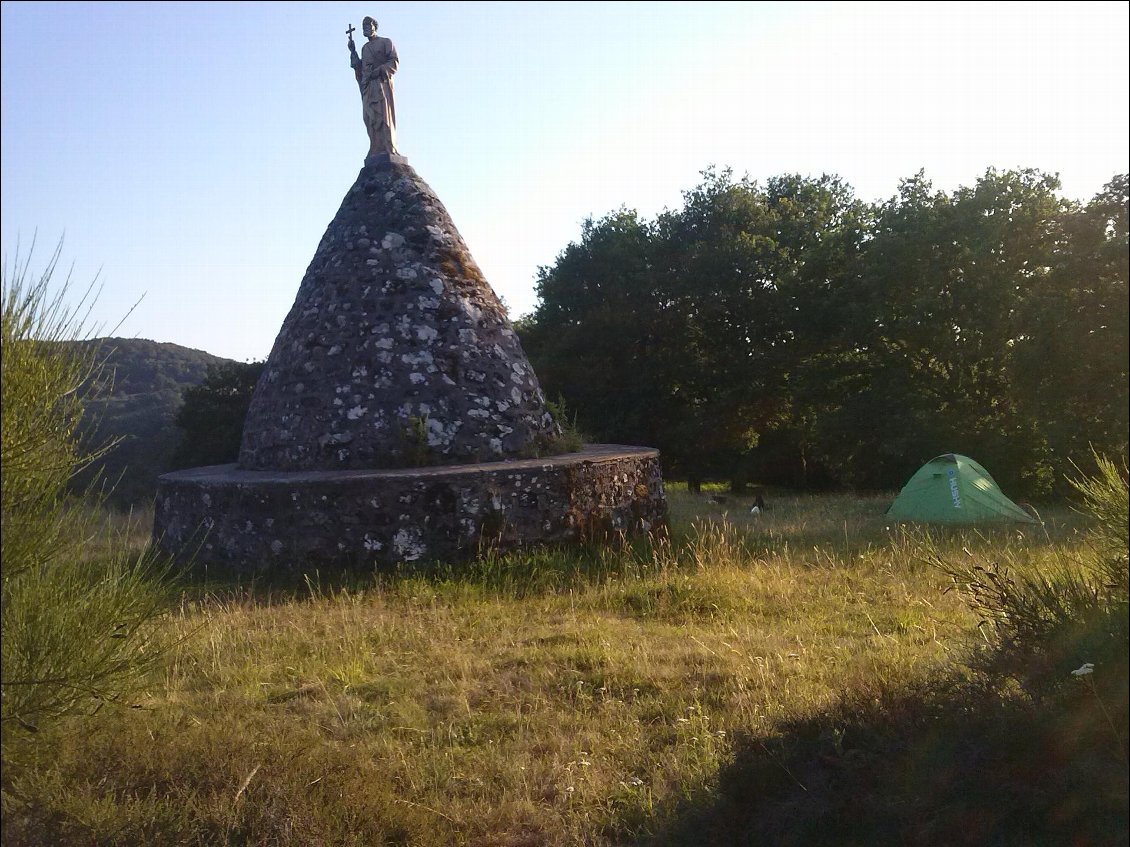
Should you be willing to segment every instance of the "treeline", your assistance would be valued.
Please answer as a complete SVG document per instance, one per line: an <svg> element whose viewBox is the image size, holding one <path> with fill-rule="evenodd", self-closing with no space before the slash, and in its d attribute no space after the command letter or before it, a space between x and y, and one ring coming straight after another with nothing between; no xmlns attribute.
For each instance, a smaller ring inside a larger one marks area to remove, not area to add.
<svg viewBox="0 0 1130 847"><path fill-rule="evenodd" d="M837 177L775 176L764 185L711 168L681 206L649 221L626 209L584 223L581 237L538 273L538 308L517 327L548 397L561 397L580 429L595 440L658 446L672 475L696 483L709 479L809 487L897 488L928 458L949 451L973 455L1015 496L1040 497L1052 494L1073 462L1088 463L1093 449L1111 455L1126 451L1128 423L1128 176L1118 175L1085 206L1058 196L1059 179L1036 171L989 171L971 188L937 192L921 173L902 182L896 196L879 205L864 203Z"/></svg>

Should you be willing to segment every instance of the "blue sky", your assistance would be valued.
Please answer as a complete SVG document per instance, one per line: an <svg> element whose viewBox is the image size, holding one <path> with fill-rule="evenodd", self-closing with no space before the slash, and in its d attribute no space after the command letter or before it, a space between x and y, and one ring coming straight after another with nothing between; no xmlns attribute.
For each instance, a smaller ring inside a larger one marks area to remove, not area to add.
<svg viewBox="0 0 1130 847"><path fill-rule="evenodd" d="M1065 196L1087 201L1115 174L1130 171L1128 3L337 3L2 3L2 181L2 249L8 263L36 237L34 267L39 267L64 234L63 260L78 284L99 276L104 287L93 318L109 331L137 303L116 334L172 342L241 360L265 358L321 236L361 166L367 142L345 43L344 29L370 13L396 45L402 62L395 78L400 149L446 204L487 278L517 316L533 310L535 273L579 234L581 221L626 206L649 216L678 204L708 165L726 166L760 180L782 173L839 174L865 200L884 200L920 168L944 191L971 184L988 168L1032 167L1061 175Z"/></svg>

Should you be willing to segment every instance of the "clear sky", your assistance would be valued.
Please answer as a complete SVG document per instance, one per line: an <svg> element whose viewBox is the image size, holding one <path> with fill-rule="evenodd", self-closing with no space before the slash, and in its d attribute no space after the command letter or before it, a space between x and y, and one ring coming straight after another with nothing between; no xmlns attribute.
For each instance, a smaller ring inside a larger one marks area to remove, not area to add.
<svg viewBox="0 0 1130 847"><path fill-rule="evenodd" d="M361 166L368 145L343 31L372 14L400 52L395 79L400 150L443 200L487 278L517 317L533 310L536 272L579 236L581 222L627 205L648 217L678 204L708 165L726 166L759 180L782 173L838 174L865 200L883 200L920 168L943 191L971 184L988 168L1032 167L1061 175L1064 196L1085 201L1130 165L1128 142L1130 3L1068 3L536 3L55 3L2 3L2 243L8 262L36 236L36 268L64 235L63 260L80 284L99 274L104 287L94 317L109 330L140 299L116 334L169 341L240 360L265 358L321 237Z"/></svg>

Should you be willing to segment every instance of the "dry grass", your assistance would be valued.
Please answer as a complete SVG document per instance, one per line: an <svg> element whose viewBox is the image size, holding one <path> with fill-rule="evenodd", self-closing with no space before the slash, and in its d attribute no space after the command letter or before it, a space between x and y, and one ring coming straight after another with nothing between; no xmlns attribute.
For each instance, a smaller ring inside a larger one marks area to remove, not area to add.
<svg viewBox="0 0 1130 847"><path fill-rule="evenodd" d="M887 499L834 496L772 498L769 511L751 517L748 498L714 503L707 496L671 491L675 540L653 548L569 553L546 551L488 561L462 573L447 569L375 579L313 580L307 587L228 586L189 590L168 623L182 643L136 708L112 708L41 745L43 760L5 779L5 843L346 845L379 844L564 845L630 843L661 832L689 805L709 803L736 736L764 733L819 711L845 692L874 685L911 686L952 661L975 629L974 615L947 589L946 577L917 559L921 537L883 521ZM1048 516L1045 528L934 535L931 547L1027 550L1034 561L1076 543L1074 518L1067 510Z"/></svg>

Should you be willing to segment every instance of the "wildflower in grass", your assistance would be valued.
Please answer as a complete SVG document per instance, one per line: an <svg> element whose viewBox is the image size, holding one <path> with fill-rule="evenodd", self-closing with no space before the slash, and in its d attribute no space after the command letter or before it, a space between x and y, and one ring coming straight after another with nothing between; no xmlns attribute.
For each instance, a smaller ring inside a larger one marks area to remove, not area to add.
<svg viewBox="0 0 1130 847"><path fill-rule="evenodd" d="M1073 676L1080 677L1086 676L1092 674L1094 670L1094 664L1089 662L1082 665L1082 666L1070 672Z"/></svg>

